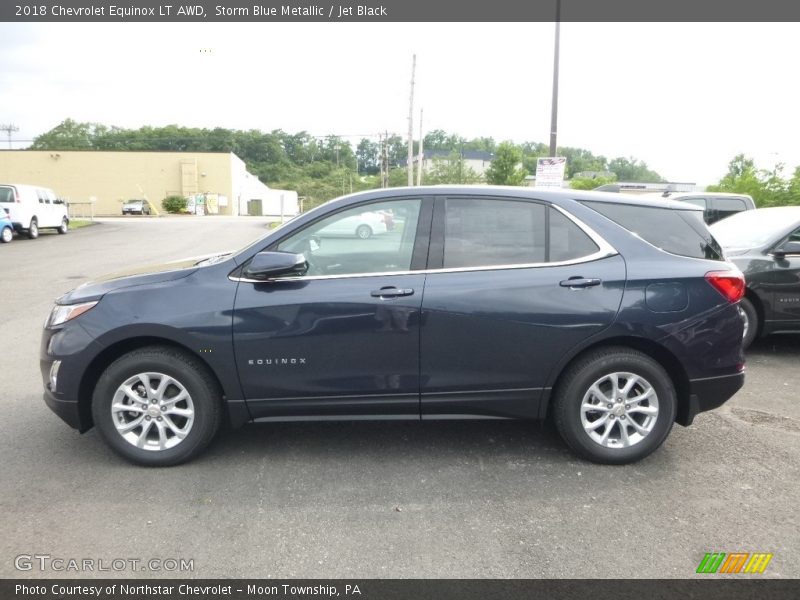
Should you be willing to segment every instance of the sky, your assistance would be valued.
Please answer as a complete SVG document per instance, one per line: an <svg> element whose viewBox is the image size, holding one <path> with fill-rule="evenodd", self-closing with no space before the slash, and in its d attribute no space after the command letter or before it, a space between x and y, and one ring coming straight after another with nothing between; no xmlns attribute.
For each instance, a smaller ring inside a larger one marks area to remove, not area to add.
<svg viewBox="0 0 800 600"><path fill-rule="evenodd" d="M16 124L15 148L68 118L130 128L175 124L192 127L306 131L314 135L339 134L353 142L385 130L406 136L412 53L417 55L414 101L416 138L420 107L424 111L423 130L440 129L470 138L486 135L501 140L549 142L554 30L554 23L0 23L0 123ZM800 164L800 78L796 75L800 48L800 23L562 23L557 143L582 148L607 157L634 156L671 181L715 184L726 172L728 162L739 152L754 158L758 167L772 169L776 163L785 163L787 174ZM0 147L7 147L5 132L0 132Z"/></svg>

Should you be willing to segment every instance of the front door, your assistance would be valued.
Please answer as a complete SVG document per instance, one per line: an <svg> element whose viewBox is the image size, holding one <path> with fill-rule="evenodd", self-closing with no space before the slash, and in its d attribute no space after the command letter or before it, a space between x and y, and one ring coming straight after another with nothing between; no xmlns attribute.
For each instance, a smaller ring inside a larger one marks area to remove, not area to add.
<svg viewBox="0 0 800 600"><path fill-rule="evenodd" d="M770 330L775 331L800 329L800 254L787 254L779 258L775 257L774 267L769 274L774 309L773 314L774 322L767 324ZM800 229L797 229L775 247L781 247L787 242L800 242Z"/></svg>
<svg viewBox="0 0 800 600"><path fill-rule="evenodd" d="M422 198L405 198L358 205L312 223L270 247L271 250L304 253L309 266L306 274L260 282L241 280L238 287L234 317L234 344L239 374L250 411L254 418L280 418L284 416L389 416L419 418L419 321L425 275L420 271L424 266L432 207Z"/></svg>

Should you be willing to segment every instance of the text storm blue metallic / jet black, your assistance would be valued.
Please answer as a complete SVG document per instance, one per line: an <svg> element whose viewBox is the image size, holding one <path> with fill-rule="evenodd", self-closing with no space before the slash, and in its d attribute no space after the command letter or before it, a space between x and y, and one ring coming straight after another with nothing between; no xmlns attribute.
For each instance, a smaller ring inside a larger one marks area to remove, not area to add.
<svg viewBox="0 0 800 600"><path fill-rule="evenodd" d="M337 199L294 219L239 252L198 261L188 261L85 284L61 297L47 322L40 350L46 403L71 426L83 432L96 425L108 445L131 461L151 465L174 465L195 456L209 443L223 422L234 427L253 420L504 418L540 419L550 414L566 443L581 456L600 463L628 463L647 456L665 440L674 422L689 426L697 413L719 407L743 385L742 321L737 305L744 288L742 274L723 258L698 209L689 204L590 192L491 187L419 187L373 191Z"/></svg>

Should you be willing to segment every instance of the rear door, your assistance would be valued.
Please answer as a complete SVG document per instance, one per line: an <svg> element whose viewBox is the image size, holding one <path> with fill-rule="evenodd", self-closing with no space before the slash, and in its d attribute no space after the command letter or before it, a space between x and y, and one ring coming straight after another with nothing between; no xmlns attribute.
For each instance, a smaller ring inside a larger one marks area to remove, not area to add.
<svg viewBox="0 0 800 600"><path fill-rule="evenodd" d="M422 418L468 415L519 417L538 417L540 400L549 373L563 355L581 341L609 326L618 312L625 283L625 262L608 244L560 210L547 204L501 197L437 197L432 234L429 267L422 306L421 351Z"/></svg>

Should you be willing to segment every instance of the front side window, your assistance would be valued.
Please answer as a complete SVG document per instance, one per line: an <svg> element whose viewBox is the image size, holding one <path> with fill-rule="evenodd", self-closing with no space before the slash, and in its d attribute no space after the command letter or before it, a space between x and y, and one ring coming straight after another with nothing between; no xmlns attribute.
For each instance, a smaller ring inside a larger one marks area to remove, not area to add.
<svg viewBox="0 0 800 600"><path fill-rule="evenodd" d="M410 270L421 205L420 199L383 201L355 207L336 213L312 224L286 238L277 245L276 250L285 252L304 253L309 266L306 276L343 275L358 274L384 273Z"/></svg>

